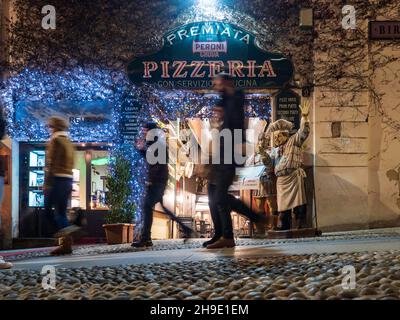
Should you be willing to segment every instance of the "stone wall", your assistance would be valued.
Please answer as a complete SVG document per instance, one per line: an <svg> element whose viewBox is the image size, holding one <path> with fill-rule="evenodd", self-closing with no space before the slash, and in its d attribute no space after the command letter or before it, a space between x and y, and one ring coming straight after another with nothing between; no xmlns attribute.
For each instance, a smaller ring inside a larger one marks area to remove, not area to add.
<svg viewBox="0 0 400 320"><path fill-rule="evenodd" d="M316 37L314 42L315 68L316 72L314 96L315 120L314 127L317 212L321 228L325 230L338 230L374 227L400 226L399 181L400 153L399 131L400 121L400 85L399 80L400 62L400 42L380 41L368 40L368 20L399 20L399 6L389 1L355 1L357 29L344 30L341 25L342 15L341 11L342 1L330 1L316 8Z"/></svg>

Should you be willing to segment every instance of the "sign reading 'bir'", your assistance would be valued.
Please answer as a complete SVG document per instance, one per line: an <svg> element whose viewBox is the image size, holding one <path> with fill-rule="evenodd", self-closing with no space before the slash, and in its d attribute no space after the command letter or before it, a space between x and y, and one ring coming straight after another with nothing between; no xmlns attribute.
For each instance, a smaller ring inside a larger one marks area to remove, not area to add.
<svg viewBox="0 0 400 320"><path fill-rule="evenodd" d="M400 38L400 21L370 21L369 24L369 38L372 40L399 40Z"/></svg>
<svg viewBox="0 0 400 320"><path fill-rule="evenodd" d="M243 88L278 88L283 86L291 80L293 75L293 66L290 60L278 53L267 52L259 47L255 37L246 30L227 23L217 22L197 22L184 25L166 34L163 39L164 43L163 48L157 53L135 59L128 66L128 74L131 81L139 85L144 82L155 84L162 88L193 89L206 89L211 87L212 77L221 72L227 72L234 78L237 86Z"/></svg>

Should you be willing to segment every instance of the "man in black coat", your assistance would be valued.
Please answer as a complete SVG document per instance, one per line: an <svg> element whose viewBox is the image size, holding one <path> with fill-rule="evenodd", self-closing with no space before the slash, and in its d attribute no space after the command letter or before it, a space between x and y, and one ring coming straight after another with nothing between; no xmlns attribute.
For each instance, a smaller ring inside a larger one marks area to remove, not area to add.
<svg viewBox="0 0 400 320"><path fill-rule="evenodd" d="M144 126L143 131L144 139L139 139L136 146L146 160L148 167L148 177L146 183L146 193L144 201L142 227L140 240L132 243L132 247L148 247L153 245L151 238L151 229L153 221L153 210L156 204L160 203L164 211L163 213L169 217L172 220L178 223L187 238L193 233L193 230L185 225L169 210L163 205L163 197L168 181L168 151L165 140L161 138L165 135L155 122L149 122ZM158 141L164 144L164 148L161 148L165 154L159 157L163 160L157 161L149 161L152 154L157 158L159 149L155 149L155 143ZM151 129L155 135L154 139L151 139L148 135Z"/></svg>
<svg viewBox="0 0 400 320"><path fill-rule="evenodd" d="M228 189L232 185L236 171L236 167L244 164L237 163L235 157L235 151L234 130L241 130L242 136L242 142L245 135L244 94L241 90L235 89L233 79L227 74L223 73L216 76L214 80L214 89L221 94L221 98L214 110L214 115L220 124L218 128L220 132L223 130L230 132L232 140L219 139L220 160L218 164L212 163L208 187L209 205L215 231L213 238L202 245L208 249L214 249L228 247L234 247L232 220L230 214L232 210L247 217L252 222L261 225L265 222L265 217L254 212L241 201L228 193Z"/></svg>

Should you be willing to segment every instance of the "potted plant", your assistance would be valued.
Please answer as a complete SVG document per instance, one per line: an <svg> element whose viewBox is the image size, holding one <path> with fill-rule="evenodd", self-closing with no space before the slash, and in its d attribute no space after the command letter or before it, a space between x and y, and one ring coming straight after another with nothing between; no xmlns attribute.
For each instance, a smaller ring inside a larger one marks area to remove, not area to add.
<svg viewBox="0 0 400 320"><path fill-rule="evenodd" d="M131 223L135 214L135 205L132 201L131 196L131 190L129 184L131 177L131 167L128 160L121 156L117 156L113 162L110 172L106 178L106 185L108 190L106 198L107 205L109 206L109 212L106 217L106 224L102 225L105 230L107 242L109 244L118 244L132 242L133 238L134 224Z"/></svg>

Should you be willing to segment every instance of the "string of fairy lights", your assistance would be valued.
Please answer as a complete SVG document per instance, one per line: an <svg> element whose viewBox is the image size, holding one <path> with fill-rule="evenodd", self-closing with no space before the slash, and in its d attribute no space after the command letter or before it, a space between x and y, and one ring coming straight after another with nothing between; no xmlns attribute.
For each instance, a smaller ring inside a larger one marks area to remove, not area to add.
<svg viewBox="0 0 400 320"><path fill-rule="evenodd" d="M170 120L194 118L209 118L218 96L213 94L179 90L163 90L151 85L136 87L130 83L124 72L118 72L96 68L79 68L71 70L48 73L42 70L32 70L26 69L16 75L9 77L0 90L0 103L3 107L3 112L8 124L8 135L18 141L42 142L47 140L49 136L45 121L41 121L36 117L27 117L21 122L15 117L18 109L30 104L34 106L55 106L66 102L70 104L84 102L107 101L111 109L109 116L102 121L88 122L78 115L70 119L70 136L73 141L81 143L85 142L106 143L110 151L110 158L117 154L123 154L131 164L132 172L130 184L132 192L131 199L136 205L136 220L140 222L141 206L145 182L145 175L146 166L144 160L131 143L126 143L121 137L121 125L124 115L121 111L123 105L132 105L139 102L141 108L136 122L140 124L152 119L166 123ZM254 96L246 100L246 116L251 117L259 117L267 120L270 115L270 101L268 96ZM43 112L42 117L51 116L52 108L43 110L34 110L39 114Z"/></svg>

